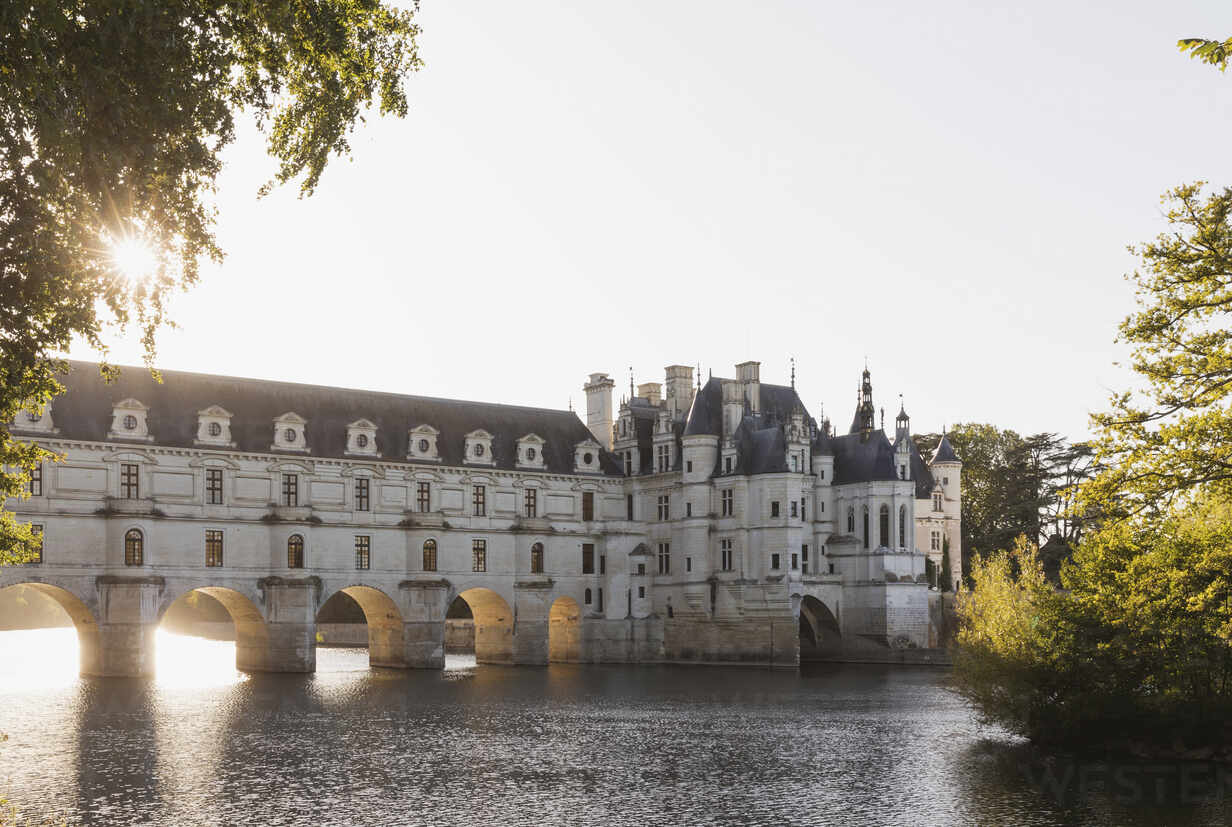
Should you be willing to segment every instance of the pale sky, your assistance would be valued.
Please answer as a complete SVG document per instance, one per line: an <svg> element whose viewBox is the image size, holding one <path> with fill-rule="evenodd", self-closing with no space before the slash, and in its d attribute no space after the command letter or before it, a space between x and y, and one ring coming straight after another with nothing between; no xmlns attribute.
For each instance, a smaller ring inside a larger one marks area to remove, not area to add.
<svg viewBox="0 0 1232 827"><path fill-rule="evenodd" d="M353 138L354 159L336 161L311 200L288 188L260 201L255 191L273 168L253 133L232 146L220 185L218 235L228 259L173 305L181 329L160 336L160 367L494 402L586 410L581 386L589 372L609 372L623 390L632 365L637 381L663 381L663 366L680 362L732 377L736 361L760 360L763 381L786 384L794 355L800 393L815 416L820 406L845 430L866 356L873 374L875 399L892 421L902 392L917 432L960 421L1084 436L1087 413L1125 383L1114 328L1132 306L1127 246L1161 232L1160 193L1193 178L1232 185L1232 78L1177 52L1180 36L1232 36L1232 5L1213 2L1035 2L1010 10L979 3L627 0L621 3L472 0L423 0L421 50L427 66L408 80L409 117L369 121ZM112 360L138 365L141 347L132 336L113 340Z"/></svg>

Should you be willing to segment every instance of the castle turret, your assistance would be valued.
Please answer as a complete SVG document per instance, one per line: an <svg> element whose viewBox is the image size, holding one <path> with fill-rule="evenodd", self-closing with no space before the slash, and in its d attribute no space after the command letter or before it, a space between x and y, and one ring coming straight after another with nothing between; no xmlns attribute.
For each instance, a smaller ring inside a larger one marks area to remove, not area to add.
<svg viewBox="0 0 1232 827"><path fill-rule="evenodd" d="M900 411L895 419L896 431L894 446L895 450L895 463L899 478L903 480L912 480L911 457L912 443L910 433L910 419L905 410L904 404L900 402Z"/></svg>

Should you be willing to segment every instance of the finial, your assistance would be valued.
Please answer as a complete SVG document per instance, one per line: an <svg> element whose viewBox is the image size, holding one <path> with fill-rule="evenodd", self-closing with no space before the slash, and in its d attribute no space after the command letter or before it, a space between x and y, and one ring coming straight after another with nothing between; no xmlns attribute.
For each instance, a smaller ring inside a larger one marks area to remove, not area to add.
<svg viewBox="0 0 1232 827"><path fill-rule="evenodd" d="M630 399L635 398L634 387L634 380L633 367L631 366L629 367L630 389Z"/></svg>
<svg viewBox="0 0 1232 827"><path fill-rule="evenodd" d="M568 402L568 409L570 412L574 412L573 411L572 399L570 395Z"/></svg>
<svg viewBox="0 0 1232 827"><path fill-rule="evenodd" d="M791 387L795 390L795 361L794 356L790 358L791 370Z"/></svg>
<svg viewBox="0 0 1232 827"><path fill-rule="evenodd" d="M696 384L697 390L701 390L700 371L700 362L698 362L697 365L696 380Z"/></svg>
<svg viewBox="0 0 1232 827"><path fill-rule="evenodd" d="M883 406L880 408L881 428L884 432L885 426L885 410Z"/></svg>

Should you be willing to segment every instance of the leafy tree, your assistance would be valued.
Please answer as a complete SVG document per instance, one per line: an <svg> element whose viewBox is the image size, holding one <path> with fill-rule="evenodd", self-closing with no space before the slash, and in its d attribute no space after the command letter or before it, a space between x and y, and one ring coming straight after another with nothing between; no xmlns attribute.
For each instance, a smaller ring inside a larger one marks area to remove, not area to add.
<svg viewBox="0 0 1232 827"><path fill-rule="evenodd" d="M1188 52L1191 58L1195 58L1217 67L1221 72L1226 70L1230 56L1232 56L1232 39L1222 41L1197 38L1186 38L1178 41L1178 47L1183 52Z"/></svg>
<svg viewBox="0 0 1232 827"><path fill-rule="evenodd" d="M942 554L939 587L942 592L949 592L954 588L949 538L947 535L943 540Z"/></svg>
<svg viewBox="0 0 1232 827"><path fill-rule="evenodd" d="M100 333L107 323L138 329L151 364L156 330L165 325L167 296L197 281L199 260L223 257L213 233L215 215L209 202L221 165L221 151L234 140L237 115L250 116L266 136L278 170L262 189L297 180L302 195L311 195L331 157L348 152L348 137L369 108L402 117L408 108L401 81L419 66L413 11L395 10L376 0L77 0L11 0L0 7L0 223L0 470L0 499L24 494L29 469L48 454L13 440L8 426L23 409L36 413L60 388L55 376L66 367L54 357L79 336L104 353ZM34 538L5 511L0 511L0 562L17 559L33 550ZM147 251L149 262L144 274L122 273L115 252L127 245Z"/></svg>
<svg viewBox="0 0 1232 827"><path fill-rule="evenodd" d="M1114 395L1109 411L1092 417L1098 431L1093 449L1102 471L1080 489L1080 506L1097 508L1110 517L1142 516L1161 519L1176 501L1206 490L1232 496L1232 221L1232 188L1204 194L1202 182L1174 188L1163 197L1169 229L1148 244L1130 248L1141 258L1141 267L1130 276L1137 289L1138 309L1120 325L1120 339L1132 346L1132 367L1145 383L1143 388Z"/></svg>

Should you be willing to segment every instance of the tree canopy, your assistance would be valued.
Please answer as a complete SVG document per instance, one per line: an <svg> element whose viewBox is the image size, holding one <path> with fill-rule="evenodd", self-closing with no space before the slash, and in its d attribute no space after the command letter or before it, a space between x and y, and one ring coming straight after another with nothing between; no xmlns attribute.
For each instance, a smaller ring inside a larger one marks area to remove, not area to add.
<svg viewBox="0 0 1232 827"><path fill-rule="evenodd" d="M302 195L311 195L330 159L349 150L348 137L369 110L402 117L408 109L402 80L420 66L414 10L396 10L377 0L105 0L16 0L0 4L0 169L0 469L0 498L23 495L29 469L47 454L13 439L8 426L23 408L36 413L59 389L55 376L65 367L53 357L80 337L105 354L101 333L109 322L138 330L152 365L156 331L167 323L166 298L197 281L201 260L221 260L210 199L221 167L221 151L235 139L237 115L251 116L266 137L278 171L261 189L296 181ZM7 511L0 511L0 561L32 550L34 539ZM145 273L124 273L115 251L125 245L139 247L149 259Z"/></svg>

